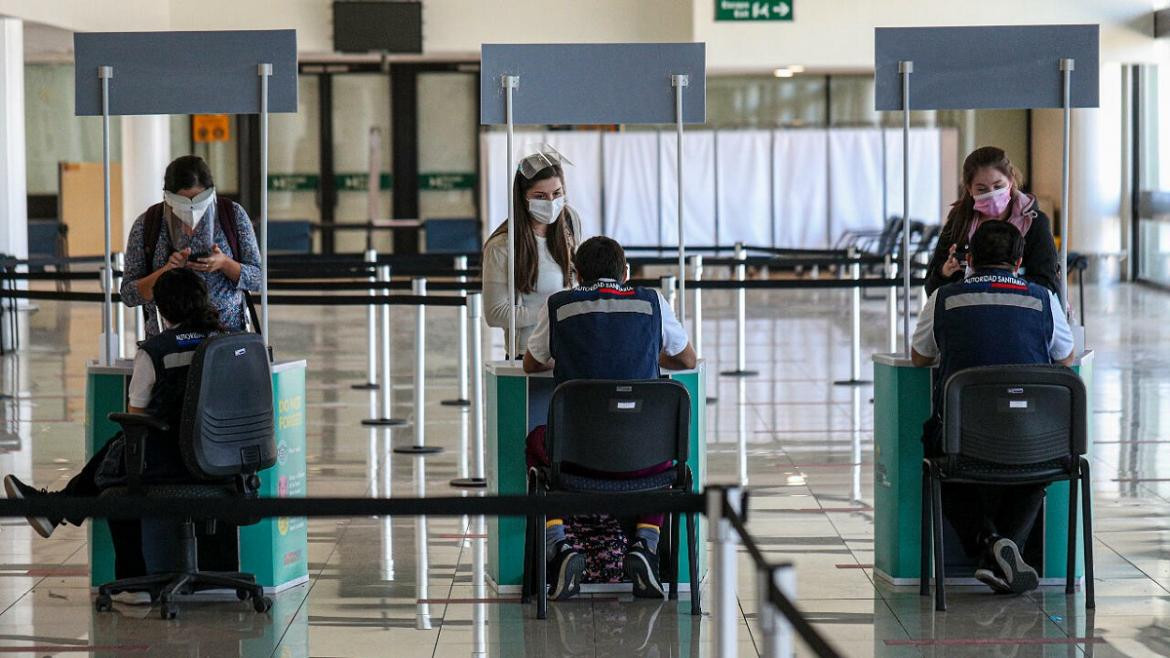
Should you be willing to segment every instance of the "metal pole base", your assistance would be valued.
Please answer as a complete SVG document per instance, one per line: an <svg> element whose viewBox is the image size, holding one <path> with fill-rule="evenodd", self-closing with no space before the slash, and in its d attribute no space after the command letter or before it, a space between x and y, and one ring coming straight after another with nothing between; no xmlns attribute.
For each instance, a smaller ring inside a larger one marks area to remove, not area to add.
<svg viewBox="0 0 1170 658"><path fill-rule="evenodd" d="M471 401L466 399L450 399L448 400L444 400L439 403L443 406L458 407L471 407Z"/></svg>
<svg viewBox="0 0 1170 658"><path fill-rule="evenodd" d="M752 370L731 370L721 372L720 375L726 377L748 377L757 376L760 372Z"/></svg>
<svg viewBox="0 0 1170 658"><path fill-rule="evenodd" d="M351 385L351 389L356 390L377 390L380 388L379 384L372 382L364 383Z"/></svg>
<svg viewBox="0 0 1170 658"><path fill-rule="evenodd" d="M411 454L418 455L435 454L443 452L443 448L435 446L421 446L414 445L410 446L400 447L392 449L394 454Z"/></svg>
<svg viewBox="0 0 1170 658"><path fill-rule="evenodd" d="M388 427L404 426L409 424L408 420L396 418L376 418L372 419L365 419L361 421L361 425L365 426Z"/></svg>
<svg viewBox="0 0 1170 658"><path fill-rule="evenodd" d="M464 488L483 488L487 486L487 479L471 477L473 478L460 478L449 481L449 485L453 487Z"/></svg>
<svg viewBox="0 0 1170 658"><path fill-rule="evenodd" d="M868 385L874 383L870 380L855 380L851 379L849 380L837 380L832 383L836 386L857 386Z"/></svg>

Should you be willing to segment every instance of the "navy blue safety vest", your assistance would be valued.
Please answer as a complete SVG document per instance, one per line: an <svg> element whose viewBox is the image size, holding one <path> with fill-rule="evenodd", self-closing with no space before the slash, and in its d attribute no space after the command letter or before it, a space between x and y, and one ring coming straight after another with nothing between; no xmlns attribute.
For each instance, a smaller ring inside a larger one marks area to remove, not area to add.
<svg viewBox="0 0 1170 658"><path fill-rule="evenodd" d="M574 379L603 379L626 380L653 379L660 376L658 360L662 347L662 319L658 293L652 289L623 286L611 280L603 280L593 284L555 293L548 300L550 353L554 360L554 378L557 384Z"/></svg>
<svg viewBox="0 0 1170 658"><path fill-rule="evenodd" d="M940 410L942 390L949 376L965 368L996 365L1048 364L1052 362L1049 349L1054 327L1050 296L1047 289L1015 276L1005 270L981 269L965 280L941 287L936 293L933 331L940 354L935 390L935 411Z"/></svg>
<svg viewBox="0 0 1170 658"><path fill-rule="evenodd" d="M153 474L185 474L185 468L177 441L187 387L187 377L196 349L209 335L205 333L172 328L166 330L144 342L140 347L152 360L156 378L146 411L149 415L165 420L171 428L167 436L151 436L146 452L147 471Z"/></svg>

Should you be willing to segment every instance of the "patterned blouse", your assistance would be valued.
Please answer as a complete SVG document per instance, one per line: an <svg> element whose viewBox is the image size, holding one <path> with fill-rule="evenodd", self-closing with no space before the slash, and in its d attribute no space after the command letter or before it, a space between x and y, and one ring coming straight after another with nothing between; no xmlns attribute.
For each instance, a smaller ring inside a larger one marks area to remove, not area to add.
<svg viewBox="0 0 1170 658"><path fill-rule="evenodd" d="M242 290L258 291L260 286L260 253L253 226L245 210L238 203L233 203L241 255L233 253L215 216L217 204L210 205L198 228L202 228L211 217L215 233L214 240L222 252L241 264L239 282L233 282L221 272L198 273L207 285L212 303L219 311L221 323L230 330L244 330L246 311ZM129 235L125 252L125 268L120 292L123 303L130 307L145 305L145 332L147 337L155 336L160 332L156 319L155 305L145 300L138 290L137 281L163 267L174 249L169 231L167 212L164 215L151 267L147 267L143 245L145 213L136 219ZM211 247L207 230L198 230L182 246L191 248L192 253L209 252Z"/></svg>

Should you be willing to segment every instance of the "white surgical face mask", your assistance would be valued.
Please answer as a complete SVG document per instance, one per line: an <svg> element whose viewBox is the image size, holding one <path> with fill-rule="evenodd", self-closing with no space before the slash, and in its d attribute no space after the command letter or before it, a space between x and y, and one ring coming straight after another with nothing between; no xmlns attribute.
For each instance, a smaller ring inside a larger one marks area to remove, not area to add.
<svg viewBox="0 0 1170 658"><path fill-rule="evenodd" d="M164 191L164 197L165 201L177 218L189 228L194 229L209 208L215 201L216 197L215 188L211 186L191 199L175 193Z"/></svg>
<svg viewBox="0 0 1170 658"><path fill-rule="evenodd" d="M551 200L539 199L528 199L528 210L533 219L543 224L551 224L558 218L564 208L565 202L564 197L559 197Z"/></svg>

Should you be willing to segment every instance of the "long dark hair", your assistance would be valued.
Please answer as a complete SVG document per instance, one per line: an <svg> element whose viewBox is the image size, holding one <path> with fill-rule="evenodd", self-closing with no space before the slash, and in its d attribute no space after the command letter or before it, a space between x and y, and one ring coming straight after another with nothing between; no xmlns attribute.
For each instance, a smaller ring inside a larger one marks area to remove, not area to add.
<svg viewBox="0 0 1170 658"><path fill-rule="evenodd" d="M153 288L154 301L164 319L177 328L205 333L224 331L219 319L218 311L211 303L206 284L195 272L182 268L177 268L164 272L155 282Z"/></svg>
<svg viewBox="0 0 1170 658"><path fill-rule="evenodd" d="M975 216L974 199L970 192L970 187L975 176L983 168L992 167L1010 179L1013 197L1018 190L1020 175L1018 171L1013 165L1003 149L991 145L977 149L969 154L964 161L962 172L962 187L958 200L953 203L940 236L940 243L964 244Z"/></svg>
<svg viewBox="0 0 1170 658"><path fill-rule="evenodd" d="M560 180L563 188L565 179L563 169L558 163L540 170L530 180L517 171L514 176L513 187L513 217L517 231L515 243L515 280L517 293L532 293L535 289L538 276L539 258L536 239L525 196L535 183L555 177ZM576 241L570 208L566 203L558 218L549 225L547 237L548 247L555 262L562 268L564 288L571 286L572 255L576 246ZM507 222L505 221L490 235L489 240L499 235L507 236Z"/></svg>
<svg viewBox="0 0 1170 658"><path fill-rule="evenodd" d="M194 187L210 188L216 186L209 166L201 157L194 155L179 156L167 166L164 175L164 190L174 193Z"/></svg>

